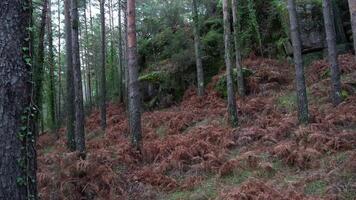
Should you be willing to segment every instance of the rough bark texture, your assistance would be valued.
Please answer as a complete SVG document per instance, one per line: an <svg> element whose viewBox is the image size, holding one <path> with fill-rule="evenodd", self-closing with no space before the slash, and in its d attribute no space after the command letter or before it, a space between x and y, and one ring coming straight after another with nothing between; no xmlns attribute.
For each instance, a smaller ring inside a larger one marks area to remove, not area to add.
<svg viewBox="0 0 356 200"><path fill-rule="evenodd" d="M71 0L65 0L64 4L65 8L65 21L66 43L66 63L67 67L66 72L66 94L67 92L66 100L66 104L67 124L66 122L67 128L67 144L68 148L72 151L75 151L76 147L75 146L75 116L74 93L74 86L73 88L74 82L73 72L72 53L72 36L71 23L70 8Z"/></svg>
<svg viewBox="0 0 356 200"><path fill-rule="evenodd" d="M229 5L228 0L223 0L223 11L224 29L224 33L225 55L226 73L227 79L227 83L228 105L228 116L230 124L234 127L238 125L238 120L236 102L234 91L234 88L232 76L232 62L231 39L231 33L230 22Z"/></svg>
<svg viewBox="0 0 356 200"><path fill-rule="evenodd" d="M78 4L78 0L71 0L71 11L72 42L72 57L74 76L74 83L75 105L75 132L76 150L79 151L82 157L85 157L85 141L84 118L83 94L82 84L81 71L80 61L79 44L79 25Z"/></svg>
<svg viewBox="0 0 356 200"><path fill-rule="evenodd" d="M27 0L1 0L0 3L0 87L0 186L0 199L9 200L20 200L37 199L36 178L36 165L35 136L33 133L33 121L30 115L34 110L31 104L33 94L31 80L31 55L32 47L30 43L31 34L28 30L31 24L31 1Z"/></svg>
<svg viewBox="0 0 356 200"><path fill-rule="evenodd" d="M52 26L51 5L51 0L49 0L48 6L47 19L48 48L48 53L49 53L48 57L49 73L49 86L48 90L49 100L49 106L48 111L49 109L50 124L50 128L52 131L56 131L57 127L56 110L56 100L55 93L56 89L55 88L54 66L55 64L54 59L53 38ZM55 137L59 137L58 135Z"/></svg>
<svg viewBox="0 0 356 200"><path fill-rule="evenodd" d="M308 121L309 116L308 111L308 103L306 89L305 81L303 64L302 55L302 47L300 35L296 9L295 4L295 0L288 0L288 7L290 22L291 37L293 46L294 59L296 75L296 82L298 110L298 118L300 123L307 123Z"/></svg>
<svg viewBox="0 0 356 200"><path fill-rule="evenodd" d="M234 35L235 54L235 59L237 72L237 76L238 92L241 97L244 97L245 95L245 89L243 73L242 68L240 61L240 52L238 40L238 28L237 9L237 2L236 0L232 0L232 9L233 21L234 27L233 25Z"/></svg>
<svg viewBox="0 0 356 200"><path fill-rule="evenodd" d="M129 118L130 132L132 136L132 142L135 148L139 150L141 146L141 138L142 140L141 131L141 100L139 88L138 74L137 49L136 26L135 1L136 0L128 0L127 4L128 22L127 20L128 30L128 60L129 82Z"/></svg>
<svg viewBox="0 0 356 200"><path fill-rule="evenodd" d="M349 4L350 13L351 17L351 21L353 37L354 48L356 52L356 1L354 0L348 0Z"/></svg>
<svg viewBox="0 0 356 200"><path fill-rule="evenodd" d="M197 84L198 86L197 89L199 97L204 95L204 73L202 64L201 53L200 31L199 24L198 9L196 0L194 0L192 1L193 13L194 32L194 36L195 56L196 60L197 80Z"/></svg>
<svg viewBox="0 0 356 200"><path fill-rule="evenodd" d="M100 122L102 130L106 130L106 74L105 70L106 66L105 67L106 60L105 62L106 55L105 57L106 49L106 40L105 33L106 35L105 26L105 0L100 0L101 30L101 61L100 80L100 112L101 120Z"/></svg>
<svg viewBox="0 0 356 200"><path fill-rule="evenodd" d="M337 105L342 101L341 92L340 71L339 67L337 51L336 44L336 38L335 27L333 22L333 18L331 16L331 1L329 0L323 0L323 12L324 20L328 50L328 56L331 69L331 79L332 85L331 92L333 104L336 106Z"/></svg>

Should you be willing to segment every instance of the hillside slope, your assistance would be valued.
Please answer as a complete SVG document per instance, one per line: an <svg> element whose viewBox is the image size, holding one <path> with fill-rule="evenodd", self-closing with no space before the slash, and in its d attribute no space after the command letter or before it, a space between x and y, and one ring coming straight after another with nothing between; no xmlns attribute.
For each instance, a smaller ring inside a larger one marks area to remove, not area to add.
<svg viewBox="0 0 356 200"><path fill-rule="evenodd" d="M240 125L237 129L230 128L226 122L226 104L224 99L214 90L214 86L223 73L215 77L208 86L206 96L201 98L196 95L194 89L187 90L181 103L168 109L143 113L143 125L144 143L142 155L131 150L125 111L122 105L110 104L108 110L108 128L105 134L100 131L99 112L95 111L88 117L86 122L88 155L86 160L77 160L77 153L69 153L65 147L65 130L61 129L61 138L55 141L50 134L42 135L39 139L38 177L41 199L190 199L194 200L203 199L354 199L356 195L356 96L352 84L356 79L356 65L351 55L341 55L340 59L342 64L345 101L334 109L328 99L328 89L327 65L325 61L314 62L308 70L308 91L310 103L311 123L305 126L297 124L295 96L293 89L293 67L283 62L269 59L253 58L244 61L244 65L255 73L246 80L250 94L246 99L237 99Z"/></svg>

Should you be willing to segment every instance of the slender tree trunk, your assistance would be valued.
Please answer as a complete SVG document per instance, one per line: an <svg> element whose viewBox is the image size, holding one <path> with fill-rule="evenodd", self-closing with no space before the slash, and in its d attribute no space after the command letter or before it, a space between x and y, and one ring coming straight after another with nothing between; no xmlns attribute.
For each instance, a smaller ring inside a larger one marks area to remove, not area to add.
<svg viewBox="0 0 356 200"><path fill-rule="evenodd" d="M232 7L233 21L234 27L233 25L234 35L235 54L235 58L237 73L237 78L238 92L241 97L244 97L245 95L245 90L243 73L242 68L240 61L240 52L238 38L238 29L237 10L237 4L236 0L232 0Z"/></svg>
<svg viewBox="0 0 356 200"><path fill-rule="evenodd" d="M334 106L338 105L342 101L341 94L340 70L339 67L337 51L336 44L336 37L335 28L332 17L331 16L331 1L329 0L323 0L323 11L325 27L326 35L328 50L328 56L331 69L331 77L332 87L331 91L332 99Z"/></svg>
<svg viewBox="0 0 356 200"><path fill-rule="evenodd" d="M304 74L303 62L302 57L302 47L299 29L299 26L297 18L297 14L295 4L295 0L288 0L288 6L290 22L291 32L291 36L293 47L296 76L296 82L298 110L298 115L299 123L308 123L309 118L308 109L308 103L306 89Z"/></svg>
<svg viewBox="0 0 356 200"><path fill-rule="evenodd" d="M79 28L79 45L80 57L80 61L82 69L82 77L83 95L83 104L88 101L87 85L86 78L87 66L85 60L85 50L84 34L81 28ZM80 16L79 17L80 19Z"/></svg>
<svg viewBox="0 0 356 200"><path fill-rule="evenodd" d="M85 49L85 58L87 66L87 78L88 90L89 106L89 110L91 110L92 102L92 94L91 77L91 67L89 59L89 47L88 49L89 41L89 37L87 21L87 15L86 17L87 11L86 13L87 8L87 4L85 3L84 13L84 17L85 33L86 42Z"/></svg>
<svg viewBox="0 0 356 200"><path fill-rule="evenodd" d="M45 34L46 20L48 4L48 0L43 0L43 7L41 15L40 29L39 32L39 41L37 49L38 51L36 61L36 68L34 68L34 99L35 104L36 104L40 111L35 117L36 119L35 129L34 131L37 136L39 132L39 126L41 117L43 113L42 110L42 93L43 85L44 57L44 42Z"/></svg>
<svg viewBox="0 0 356 200"><path fill-rule="evenodd" d="M48 9L47 20L48 38L49 58L48 56L49 72L49 86L48 90L49 100L49 109L50 124L50 128L52 131L56 131L57 127L56 110L56 105L55 90L56 92L55 85L54 68L55 64L54 59L53 40L52 23L51 0L48 0ZM59 136L56 132L56 137L58 138Z"/></svg>
<svg viewBox="0 0 356 200"><path fill-rule="evenodd" d="M125 12L124 13L124 34L125 38L124 43L124 52L123 50L124 56L124 96L124 101L126 106L126 110L129 111L129 90L128 92L129 86L129 72L128 67L129 69L128 62L128 19L127 4L128 4L127 0L125 0L124 3ZM129 113L128 111L127 113Z"/></svg>
<svg viewBox="0 0 356 200"><path fill-rule="evenodd" d="M127 21L128 29L128 60L129 82L129 108L130 132L132 135L132 144L137 150L141 150L141 142L142 138L141 133L141 100L139 88L138 74L137 51L136 26L136 11L135 0L128 0L127 5L127 9L128 17Z"/></svg>
<svg viewBox="0 0 356 200"><path fill-rule="evenodd" d="M224 36L225 52L226 74L227 82L228 104L228 117L230 124L234 127L236 127L238 123L237 109L235 96L234 92L234 88L232 76L232 64L231 59L232 61L231 42L231 36L230 19L229 4L228 0L223 0L223 8L224 30Z"/></svg>
<svg viewBox="0 0 356 200"><path fill-rule="evenodd" d="M354 49L356 49L356 1L354 0L348 0L349 4L350 13L351 17L351 21L353 37Z"/></svg>
<svg viewBox="0 0 356 200"><path fill-rule="evenodd" d="M58 0L58 39L58 100L57 111L58 115L57 117L59 126L61 126L62 122L62 115L61 111L62 101L62 73L61 54L61 8L61 2L62 1Z"/></svg>
<svg viewBox="0 0 356 200"><path fill-rule="evenodd" d="M198 13L198 9L196 0L194 0L192 1L193 13L194 33L195 56L196 60L197 80L198 89L197 89L199 97L200 96L204 96L204 73L202 64L201 53L200 35L199 20Z"/></svg>
<svg viewBox="0 0 356 200"><path fill-rule="evenodd" d="M72 53L72 57L74 76L74 83L75 105L75 130L76 150L80 152L82 158L85 158L85 141L84 118L83 94L82 84L81 69L80 61L79 48L79 25L78 4L78 0L71 0L71 11L72 42L72 47L73 51Z"/></svg>
<svg viewBox="0 0 356 200"><path fill-rule="evenodd" d="M122 54L122 31L121 12L122 7L121 4L121 0L118 0L118 26L119 38L118 45L119 49L118 60L118 68L119 74L118 78L119 80L119 101L122 102L123 102L123 89L124 89L122 81L123 81L123 77Z"/></svg>
<svg viewBox="0 0 356 200"><path fill-rule="evenodd" d="M101 66L100 89L100 104L101 122L101 126L102 130L106 130L106 75L105 68L106 68L105 64L105 60L106 56L105 57L106 49L106 40L105 33L106 35L105 24L105 0L100 0L100 5L101 25Z"/></svg>
<svg viewBox="0 0 356 200"><path fill-rule="evenodd" d="M36 174L36 153L35 147L36 136L33 134L34 122L31 116L35 109L34 105L31 104L33 95L33 87L31 77L31 70L32 37L29 29L32 24L32 5L30 0L21 1L17 0L2 0L0 3L0 14L1 12L0 22L1 26L0 37L0 128L0 199L9 200L20 200L37 199Z"/></svg>
<svg viewBox="0 0 356 200"><path fill-rule="evenodd" d="M67 144L68 148L72 151L75 151L76 147L75 140L75 115L74 94L74 90L73 86L74 84L72 56L72 38L71 21L70 8L71 10L70 1L72 0L66 0L64 1L65 11L65 21L66 43L66 63L67 67L66 72L66 87L67 91L66 102L67 126Z"/></svg>

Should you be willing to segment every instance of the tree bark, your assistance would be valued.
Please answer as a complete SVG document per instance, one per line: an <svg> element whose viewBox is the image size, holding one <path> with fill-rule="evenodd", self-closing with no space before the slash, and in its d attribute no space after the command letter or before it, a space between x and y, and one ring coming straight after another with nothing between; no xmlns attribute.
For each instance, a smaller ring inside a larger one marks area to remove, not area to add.
<svg viewBox="0 0 356 200"><path fill-rule="evenodd" d="M75 114L74 91L74 82L72 56L72 38L71 21L70 8L71 10L70 2L72 0L66 0L64 1L65 11L65 21L66 43L66 63L67 67L66 72L66 86L67 94L66 99L67 129L67 144L68 148L72 151L75 151L76 147L75 140Z"/></svg>
<svg viewBox="0 0 356 200"><path fill-rule="evenodd" d="M105 64L105 60L106 56L105 57L106 51L106 40L105 33L106 35L105 24L105 0L100 0L100 5L101 25L101 69L100 74L101 72L100 83L100 87L101 85L100 92L100 102L101 126L102 130L106 130L106 75L105 68L106 68Z"/></svg>
<svg viewBox="0 0 356 200"><path fill-rule="evenodd" d="M31 103L33 99L33 87L31 77L32 55L32 35L30 29L32 25L32 5L30 0L21 1L19 0L2 0L0 3L0 11L1 15L0 20L1 27L0 36L0 133L0 199L9 200L18 200L37 199L36 174L36 152L35 148L36 142L36 138L34 132L34 121L31 115L35 113L35 106Z"/></svg>
<svg viewBox="0 0 356 200"><path fill-rule="evenodd" d="M324 20L328 50L328 56L330 65L332 86L331 91L332 99L334 106L338 105L342 101L341 92L340 71L339 67L337 51L336 44L336 35L335 28L331 14L332 10L331 9L331 1L329 0L323 0L323 12Z"/></svg>
<svg viewBox="0 0 356 200"><path fill-rule="evenodd" d="M238 28L237 9L237 4L236 0L232 0L232 6L233 24L234 36L235 54L235 58L237 73L237 78L238 92L241 97L244 97L245 95L245 90L243 73L242 68L240 61L240 52L238 38Z"/></svg>
<svg viewBox="0 0 356 200"><path fill-rule="evenodd" d="M197 80L197 86L198 96L204 96L204 73L202 64L201 53L200 33L199 24L198 9L196 0L193 0L192 3L194 30L194 36L195 56L196 60Z"/></svg>
<svg viewBox="0 0 356 200"><path fill-rule="evenodd" d="M58 4L58 26L58 97L57 104L58 102L57 109L57 113L58 113L57 117L59 126L61 126L62 122L62 100L62 72L61 53L61 2L62 1L58 0L57 4Z"/></svg>
<svg viewBox="0 0 356 200"><path fill-rule="evenodd" d="M40 121L43 115L42 108L43 100L42 96L43 82L44 60L44 44L45 36L46 20L48 5L48 0L43 0L43 6L41 16L40 28L39 33L39 40L37 50L36 66L37 66L34 70L34 101L37 106L37 107L42 111L35 116L37 122L35 125L35 134L38 135L40 127L39 128Z"/></svg>
<svg viewBox="0 0 356 200"><path fill-rule="evenodd" d="M354 0L348 0L349 4L350 13L351 17L351 21L353 37L353 40L355 52L356 52L356 1Z"/></svg>
<svg viewBox="0 0 356 200"><path fill-rule="evenodd" d="M48 57L49 71L49 86L48 90L49 100L49 106L48 111L49 109L50 125L50 129L54 132L55 132L57 128L56 109L56 101L55 94L56 88L55 90L54 64L55 66L54 57L53 42L52 21L51 4L51 0L48 0L48 5L47 20L48 38L48 49L49 53ZM56 135L57 139L60 135Z"/></svg>
<svg viewBox="0 0 356 200"><path fill-rule="evenodd" d="M298 115L299 123L308 123L309 118L308 105L308 104L305 81L303 64L302 55L302 47L300 34L299 30L299 26L297 18L297 14L295 4L295 0L288 0L288 6L290 23L291 31L291 36L293 47L294 59L296 75L296 82L298 110Z"/></svg>
<svg viewBox="0 0 356 200"><path fill-rule="evenodd" d="M72 42L72 57L74 76L74 83L75 105L75 130L76 150L79 151L81 158L85 158L85 141L84 118L83 94L82 84L81 69L80 61L79 40L79 25L78 4L78 0L71 0L71 11Z"/></svg>
<svg viewBox="0 0 356 200"><path fill-rule="evenodd" d="M122 102L123 102L123 89L124 91L123 82L123 74L122 49L122 26L121 17L122 11L121 13L122 8L121 4L121 0L118 0L118 28L119 36L118 47L119 51L118 60L118 65L119 77L118 75L119 83L119 101Z"/></svg>
<svg viewBox="0 0 356 200"><path fill-rule="evenodd" d="M128 19L127 4L128 4L127 0L124 0L124 10L125 8L124 17L124 37L125 35L124 44L124 52L123 50L124 56L124 102L126 106L127 113L129 113L129 74L128 53Z"/></svg>
<svg viewBox="0 0 356 200"><path fill-rule="evenodd" d="M91 110L92 102L92 93L91 76L91 67L89 59L89 47L88 49L89 41L89 35L88 31L87 18L86 13L87 15L86 9L87 11L87 5L85 0L84 16L85 34L86 41L85 50L85 58L87 66L87 82L88 86L87 90L89 101L89 110Z"/></svg>
<svg viewBox="0 0 356 200"><path fill-rule="evenodd" d="M138 74L137 49L136 27L135 0L128 0L127 5L127 10L128 16L127 20L128 30L128 60L129 82L129 110L130 132L132 136L132 144L137 150L141 150L141 142L142 138L141 133L141 100L139 88Z"/></svg>
<svg viewBox="0 0 356 200"><path fill-rule="evenodd" d="M229 4L228 0L223 0L223 9L224 31L224 35L225 55L226 73L227 83L228 105L228 118L231 125L231 126L235 127L238 125L238 121L237 110L236 101L234 92L234 88L232 76L232 64L231 59L232 61L231 42L231 36L230 19Z"/></svg>

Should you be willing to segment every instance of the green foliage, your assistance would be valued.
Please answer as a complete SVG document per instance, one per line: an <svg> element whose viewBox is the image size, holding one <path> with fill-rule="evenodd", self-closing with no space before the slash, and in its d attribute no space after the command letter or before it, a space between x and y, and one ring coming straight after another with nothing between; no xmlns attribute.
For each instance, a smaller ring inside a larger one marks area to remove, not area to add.
<svg viewBox="0 0 356 200"><path fill-rule="evenodd" d="M143 75L142 74L139 78L139 81L147 81L153 83L158 83L163 81L164 80L164 76L162 72L158 71L154 71L147 74Z"/></svg>
<svg viewBox="0 0 356 200"><path fill-rule="evenodd" d="M221 95L225 98L227 97L227 83L226 76L222 76L214 87L215 90ZM252 75L253 73L252 71L246 68L244 68L242 69L243 77L246 78ZM235 85L234 89L237 90L237 71L234 67L233 71L233 75L232 73L233 78L233 82Z"/></svg>
<svg viewBox="0 0 356 200"><path fill-rule="evenodd" d="M217 185L216 180L215 178L208 178L208 179L201 183L201 185L197 187L190 191L177 191L170 194L167 199L172 200L192 199L215 199L218 195Z"/></svg>
<svg viewBox="0 0 356 200"><path fill-rule="evenodd" d="M280 96L277 100L277 104L280 108L288 110L290 112L294 110L296 110L297 104L297 99L296 92L291 92L286 94L282 96Z"/></svg>
<svg viewBox="0 0 356 200"><path fill-rule="evenodd" d="M309 183L305 186L304 191L306 194L315 195L320 195L324 194L325 190L326 192L327 183L321 180L316 180L318 181L314 181Z"/></svg>

